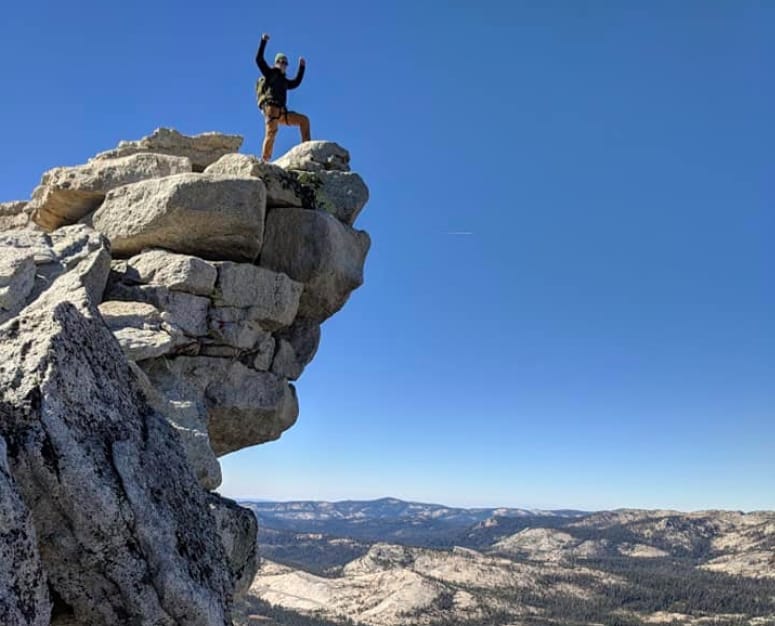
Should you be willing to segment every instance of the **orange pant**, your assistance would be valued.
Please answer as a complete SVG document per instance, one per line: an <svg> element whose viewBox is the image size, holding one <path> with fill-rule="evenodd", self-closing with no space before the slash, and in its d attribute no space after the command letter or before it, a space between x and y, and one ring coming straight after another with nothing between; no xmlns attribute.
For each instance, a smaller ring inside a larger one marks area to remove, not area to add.
<svg viewBox="0 0 775 626"><path fill-rule="evenodd" d="M265 123L265 136L263 144L262 155L263 160L267 161L271 159L273 148L279 125L296 126L300 127L301 141L310 141L310 122L308 117L302 114L290 111L285 111L280 107L267 104L263 108Z"/></svg>

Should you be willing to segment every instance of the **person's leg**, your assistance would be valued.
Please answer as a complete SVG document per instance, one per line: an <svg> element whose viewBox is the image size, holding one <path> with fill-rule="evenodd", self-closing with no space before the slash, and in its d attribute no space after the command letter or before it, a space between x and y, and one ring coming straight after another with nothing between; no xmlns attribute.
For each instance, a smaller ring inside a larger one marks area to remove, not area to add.
<svg viewBox="0 0 775 626"><path fill-rule="evenodd" d="M272 155L275 140L278 130L278 126L281 120L282 112L280 108L270 105L265 105L263 110L265 121L265 135L262 150L262 160L269 161Z"/></svg>
<svg viewBox="0 0 775 626"><path fill-rule="evenodd" d="M310 141L311 136L310 133L310 122L308 116L292 111L288 111L286 115L283 116L282 122L290 126L299 126L301 137L301 142Z"/></svg>

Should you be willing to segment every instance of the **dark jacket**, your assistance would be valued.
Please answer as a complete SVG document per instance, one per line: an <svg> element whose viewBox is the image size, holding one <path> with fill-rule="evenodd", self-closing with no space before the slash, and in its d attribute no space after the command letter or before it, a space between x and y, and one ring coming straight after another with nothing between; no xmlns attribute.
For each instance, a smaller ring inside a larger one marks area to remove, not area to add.
<svg viewBox="0 0 775 626"><path fill-rule="evenodd" d="M286 109L287 101L287 90L296 88L301 84L304 74L305 67L300 65L296 78L291 80L287 78L279 68L268 65L264 58L264 53L267 41L262 40L259 47L256 57L256 62L258 67L265 78L269 95L265 103L275 105Z"/></svg>

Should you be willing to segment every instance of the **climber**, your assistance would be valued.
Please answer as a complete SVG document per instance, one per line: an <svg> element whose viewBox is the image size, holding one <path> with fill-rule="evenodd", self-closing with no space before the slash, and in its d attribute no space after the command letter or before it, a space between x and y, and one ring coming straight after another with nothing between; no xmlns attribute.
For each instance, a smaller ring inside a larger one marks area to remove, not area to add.
<svg viewBox="0 0 775 626"><path fill-rule="evenodd" d="M264 52L270 35L263 33L256 57L256 62L262 74L257 83L256 89L259 107L263 113L265 121L265 134L262 150L262 161L270 161L279 124L300 127L301 142L310 141L310 123L307 116L287 109L287 90L296 88L301 84L305 69L305 59L300 57L297 75L293 80L286 78L288 62L286 55L279 53L275 56L274 66L270 67L264 59Z"/></svg>

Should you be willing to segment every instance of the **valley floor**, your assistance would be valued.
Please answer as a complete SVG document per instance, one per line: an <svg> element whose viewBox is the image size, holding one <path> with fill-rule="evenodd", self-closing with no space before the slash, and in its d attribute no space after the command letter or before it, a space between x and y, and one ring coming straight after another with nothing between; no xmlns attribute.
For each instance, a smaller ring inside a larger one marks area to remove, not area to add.
<svg viewBox="0 0 775 626"><path fill-rule="evenodd" d="M669 512L621 511L581 515L493 517L463 528L455 538L466 546L431 547L314 533L265 528L264 562L250 589L247 604L255 604L254 618L245 624L296 624L310 626L349 623L370 626L546 626L639 626L654 625L775 626L775 514L711 512L688 514ZM361 515L351 534L358 535L363 524ZM440 542L430 531L424 543ZM416 527L417 520L408 517L404 524ZM415 531L414 544L424 542ZM396 532L394 519L387 527ZM308 515L305 524L315 525Z"/></svg>

